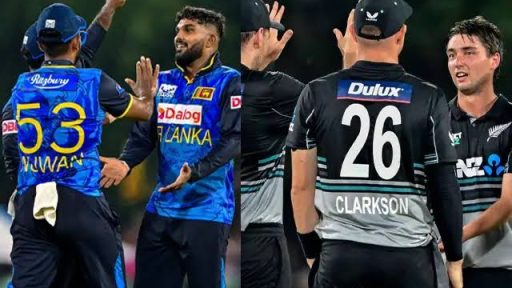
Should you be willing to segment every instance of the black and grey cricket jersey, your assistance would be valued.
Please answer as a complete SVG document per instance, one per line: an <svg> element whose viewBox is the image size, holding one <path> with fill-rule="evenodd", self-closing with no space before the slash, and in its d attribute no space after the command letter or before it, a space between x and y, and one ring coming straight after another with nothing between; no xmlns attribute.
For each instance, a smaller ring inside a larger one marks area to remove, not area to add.
<svg viewBox="0 0 512 288"><path fill-rule="evenodd" d="M449 116L448 105L443 92L439 88L405 72L401 65L360 61L351 68L334 73L310 82L303 91L297 105L286 144L293 149L306 149L317 148L317 173L315 205L321 213L320 222L315 229L322 239L346 240L392 247L415 247L427 245L432 239L433 218L427 206L426 169L428 165L452 163L456 161L455 152L447 137L449 130Z"/></svg>
<svg viewBox="0 0 512 288"><path fill-rule="evenodd" d="M241 220L242 232L251 223L282 223L283 203L284 147L288 129L296 102L304 86L301 82L281 72L255 71L242 67L241 74L243 103L242 107L241 182Z"/></svg>
<svg viewBox="0 0 512 288"><path fill-rule="evenodd" d="M510 155L512 148L512 104L507 101L505 97L499 96L490 110L483 116L477 119L473 118L460 109L457 104L457 97L450 102L451 120L451 130L449 136L451 145L455 147L457 154L457 175L462 195L463 205L463 222L467 224L478 217L500 198L503 174L512 172L510 168L512 161ZM465 267L482 268L503 268L512 269L512 219L489 232L466 241L463 245L464 263Z"/></svg>

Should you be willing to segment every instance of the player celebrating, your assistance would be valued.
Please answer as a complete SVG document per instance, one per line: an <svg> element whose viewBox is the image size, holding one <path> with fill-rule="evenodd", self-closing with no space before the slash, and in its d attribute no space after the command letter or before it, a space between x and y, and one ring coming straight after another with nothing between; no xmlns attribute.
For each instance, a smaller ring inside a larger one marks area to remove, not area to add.
<svg viewBox="0 0 512 288"><path fill-rule="evenodd" d="M120 236L117 230L117 221L99 188L100 168L97 149L101 138L101 125L106 111L117 117L124 116L137 119L148 119L153 109L153 96L156 92L157 67L154 74L149 59L143 58L137 64L137 81L131 87L141 99L131 96L109 77L98 69L78 69L73 66L81 48L81 30L84 24L69 6L54 3L42 11L37 22L38 41L45 55L42 68L21 75L13 89L11 117L17 121L20 160L17 183L17 194L15 200L15 216L11 230L13 238L13 249L11 254L13 265L13 287L49 287L54 284L64 247L73 247L79 260L83 265L86 287L114 287L125 286Z"/></svg>
<svg viewBox="0 0 512 288"><path fill-rule="evenodd" d="M242 109L242 118L241 197L242 246L241 283L242 287L292 287L291 270L283 224L283 205L284 145L293 110L304 84L283 73L264 71L268 64L277 59L293 32L289 30L278 40L278 29L283 30L283 26L279 24L284 12L284 7L275 2L270 13L261 0L242 0L241 55L244 105Z"/></svg>
<svg viewBox="0 0 512 288"><path fill-rule="evenodd" d="M297 228L306 249L313 255L320 239L322 239L319 267L315 280L315 287L436 287L433 265L432 217L427 206L428 192L432 204L436 221L445 240L450 276L454 287L462 287L461 262L461 211L460 196L454 172L455 152L445 137L449 130L448 107L442 90L406 72L398 63L398 57L403 47L406 30L405 21L412 13L410 6L403 0L363 0L358 2L350 30L357 45L357 61L351 68L331 74L309 83L303 91L297 105L287 142L292 149L292 201Z"/></svg>
<svg viewBox="0 0 512 288"><path fill-rule="evenodd" d="M512 150L512 106L503 96L495 94L493 83L498 74L503 54L503 44L500 31L494 24L481 17L476 17L456 23L449 33L449 41L446 48L448 59L448 66L453 82L457 88L457 96L450 102L451 122L450 140L457 153L457 174L462 195L464 230L463 228L464 278L464 287L491 287L495 288L510 287L512 280L512 223L510 219L512 208L512 175L510 154Z"/></svg>
<svg viewBox="0 0 512 288"><path fill-rule="evenodd" d="M136 123L119 160L105 157L102 184L107 186L116 185L126 176L129 170L144 160L154 148L158 147L159 165L158 182L148 203L138 239L136 257L136 287L182 287L185 273L187 274L190 287L224 287L224 261L230 225L234 214L233 173L232 159L240 153L240 76L238 72L221 64L218 51L219 44L224 34L224 16L214 11L196 7L186 7L176 14L175 56L177 68L160 73L158 80L159 86L153 115L150 121Z"/></svg>

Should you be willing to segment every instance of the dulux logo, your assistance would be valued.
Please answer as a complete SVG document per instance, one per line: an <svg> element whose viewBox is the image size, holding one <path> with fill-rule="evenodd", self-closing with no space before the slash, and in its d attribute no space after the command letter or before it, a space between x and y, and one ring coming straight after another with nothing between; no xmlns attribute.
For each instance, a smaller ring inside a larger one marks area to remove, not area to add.
<svg viewBox="0 0 512 288"><path fill-rule="evenodd" d="M56 89L61 88L65 86L69 83L69 79L67 78L53 78L51 73L46 77L40 75L40 74L36 74L30 78L30 84L40 89Z"/></svg>
<svg viewBox="0 0 512 288"><path fill-rule="evenodd" d="M371 96L394 97L399 97L399 93L405 89L398 87L385 87L378 83L374 85L366 85L363 83L356 82L352 82L348 90L348 95L356 95L354 94L360 95Z"/></svg>
<svg viewBox="0 0 512 288"><path fill-rule="evenodd" d="M378 81L347 80L346 80L341 80L338 82L337 93L337 99L344 100L355 100L362 101L383 102L410 103L413 92L413 86L410 84L402 82Z"/></svg>

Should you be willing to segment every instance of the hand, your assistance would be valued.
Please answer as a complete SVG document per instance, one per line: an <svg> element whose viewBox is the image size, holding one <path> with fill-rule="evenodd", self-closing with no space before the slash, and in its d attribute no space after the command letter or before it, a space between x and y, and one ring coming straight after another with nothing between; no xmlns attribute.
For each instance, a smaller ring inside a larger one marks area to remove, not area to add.
<svg viewBox="0 0 512 288"><path fill-rule="evenodd" d="M106 0L105 3L105 5L113 8L116 9L123 7L126 3L126 0Z"/></svg>
<svg viewBox="0 0 512 288"><path fill-rule="evenodd" d="M109 113L105 113L105 117L102 123L102 125L107 125L113 123L116 119L116 117L115 117Z"/></svg>
<svg viewBox="0 0 512 288"><path fill-rule="evenodd" d="M108 157L104 157L100 156L100 160L104 165L101 174L102 177L100 181L100 187L109 188L114 184L116 186L126 177L130 169L128 165L124 161L114 158Z"/></svg>
<svg viewBox="0 0 512 288"><path fill-rule="evenodd" d="M444 246L443 242L439 242L438 244L438 248L441 253L444 253Z"/></svg>
<svg viewBox="0 0 512 288"><path fill-rule="evenodd" d="M184 163L180 171L180 174L173 183L159 189L159 192L164 193L166 193L175 190L181 189L183 185L187 183L191 176L191 169L188 164L189 163Z"/></svg>
<svg viewBox="0 0 512 288"><path fill-rule="evenodd" d="M458 260L460 261L448 262L447 261L448 275L450 279L451 286L454 288L462 288L463 286L462 266L463 260Z"/></svg>
<svg viewBox="0 0 512 288"><path fill-rule="evenodd" d="M286 30L280 40L278 38L278 30L273 28L270 29L269 46L269 50L268 55L265 56L268 58L268 64L278 59L281 53L285 47L287 43L293 35L293 31L290 29ZM266 5L268 10L270 10L270 14L269 15L270 21L280 23L284 13L285 9L284 5L279 6L279 4L276 0L273 4L271 11L268 3Z"/></svg>
<svg viewBox="0 0 512 288"><path fill-rule="evenodd" d="M154 71L151 62L150 58L146 58L142 55L140 59L136 64L136 81L131 80L133 79L126 78L125 81L131 88L136 95L140 97L153 99L157 91L157 82L158 76L160 69L159 65L157 64Z"/></svg>
<svg viewBox="0 0 512 288"><path fill-rule="evenodd" d="M344 58L353 58L354 61L357 53L357 49L356 44L354 40L350 34L350 26L353 25L354 9L352 9L348 17L346 26L345 35L338 29L336 28L333 29L333 33L334 33L337 41L337 45L340 52ZM348 63L350 67L354 63ZM347 66L343 68L348 68ZM345 63L346 63L345 59L344 59Z"/></svg>

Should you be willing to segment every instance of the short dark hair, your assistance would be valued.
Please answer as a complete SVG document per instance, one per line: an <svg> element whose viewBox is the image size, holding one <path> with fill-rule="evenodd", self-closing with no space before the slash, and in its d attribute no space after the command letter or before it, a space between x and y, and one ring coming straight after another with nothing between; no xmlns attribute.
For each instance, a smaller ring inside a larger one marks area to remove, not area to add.
<svg viewBox="0 0 512 288"><path fill-rule="evenodd" d="M45 57L39 57L35 59L33 58L31 53L30 52L26 47L22 47L20 50L20 52L27 65L28 65L30 69L35 70L40 68L43 62L44 58Z"/></svg>
<svg viewBox="0 0 512 288"><path fill-rule="evenodd" d="M67 43L41 43L41 48L45 54L49 56L51 58L55 58L60 56L64 54L69 50L71 41Z"/></svg>
<svg viewBox="0 0 512 288"><path fill-rule="evenodd" d="M186 6L176 14L176 23L183 19L187 19L194 20L203 25L208 24L214 25L216 28L220 38L222 39L224 34L225 26L225 17L221 13L211 10L199 7Z"/></svg>
<svg viewBox="0 0 512 288"><path fill-rule="evenodd" d="M494 74L494 79L497 79L503 59L504 50L502 37L499 28L494 24L481 16L476 16L476 17L458 22L450 29L448 36L448 42L454 35L467 35L472 37L476 35L485 48L488 56L498 53L500 55L501 61Z"/></svg>

